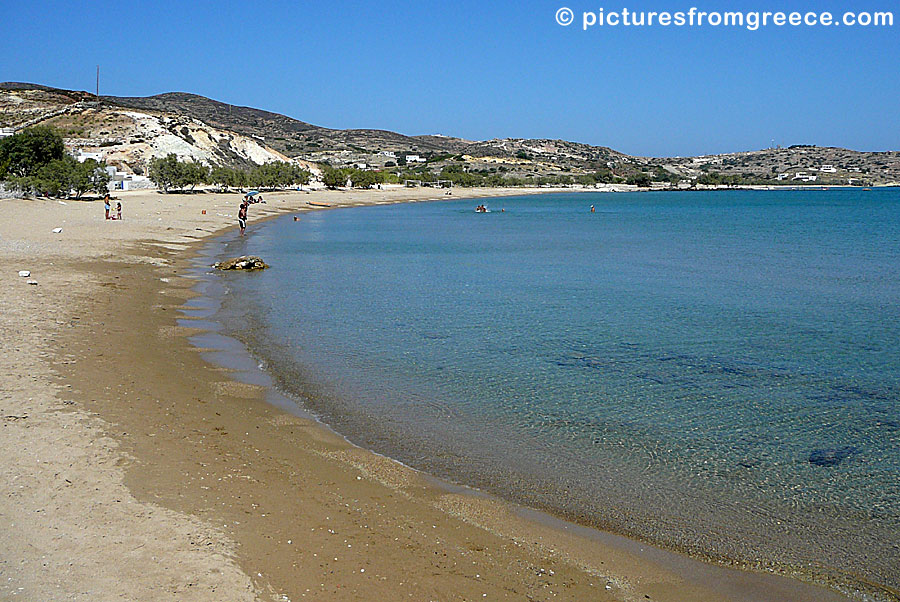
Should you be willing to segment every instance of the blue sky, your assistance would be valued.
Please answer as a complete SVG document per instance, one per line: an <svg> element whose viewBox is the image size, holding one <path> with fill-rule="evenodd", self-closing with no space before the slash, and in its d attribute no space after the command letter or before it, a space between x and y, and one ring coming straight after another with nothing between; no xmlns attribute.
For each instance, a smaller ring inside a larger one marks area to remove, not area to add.
<svg viewBox="0 0 900 602"><path fill-rule="evenodd" d="M101 64L101 94L148 95L170 91L189 91L223 101L276 111L315 124L334 128L372 127L414 134L440 133L468 138L529 137L560 138L606 146L637 155L672 156L759 149L775 143L833 145L862 150L899 150L900 144L900 9L895 1L834 2L829 0L637 2L622 0L358 2L236 2L22 1L6 2L0 27L0 81L26 81L66 88L94 90L95 65ZM694 6L702 10L895 11L895 26L890 28L771 28L752 31L736 28L579 28L582 11L633 9L676 12ZM560 27L553 16L564 5L576 13L575 25Z"/></svg>

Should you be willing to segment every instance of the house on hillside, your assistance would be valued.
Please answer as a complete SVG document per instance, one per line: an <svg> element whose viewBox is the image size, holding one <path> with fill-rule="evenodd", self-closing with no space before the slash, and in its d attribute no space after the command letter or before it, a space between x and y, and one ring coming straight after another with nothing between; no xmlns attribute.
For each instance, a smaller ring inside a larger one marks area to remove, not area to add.
<svg viewBox="0 0 900 602"><path fill-rule="evenodd" d="M88 160L92 159L98 162L101 162L103 158L103 152L88 152L81 149L78 149L75 155L76 160L81 163L83 163Z"/></svg>
<svg viewBox="0 0 900 602"><path fill-rule="evenodd" d="M425 163L427 160L419 155L406 155L405 159L407 163Z"/></svg>
<svg viewBox="0 0 900 602"><path fill-rule="evenodd" d="M813 182L817 180L818 176L804 173L806 172L798 172L792 179L792 181L796 181Z"/></svg>
<svg viewBox="0 0 900 602"><path fill-rule="evenodd" d="M828 164L824 165L822 165L819 171L825 173L836 173L837 169L832 165Z"/></svg>

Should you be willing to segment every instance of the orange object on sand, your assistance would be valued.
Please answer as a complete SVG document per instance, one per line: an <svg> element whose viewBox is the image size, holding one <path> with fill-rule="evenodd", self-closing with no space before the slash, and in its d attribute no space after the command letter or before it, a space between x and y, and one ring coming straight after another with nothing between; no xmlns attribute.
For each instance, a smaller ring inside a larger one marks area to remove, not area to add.
<svg viewBox="0 0 900 602"><path fill-rule="evenodd" d="M207 213L205 209L200 212L204 215Z"/></svg>

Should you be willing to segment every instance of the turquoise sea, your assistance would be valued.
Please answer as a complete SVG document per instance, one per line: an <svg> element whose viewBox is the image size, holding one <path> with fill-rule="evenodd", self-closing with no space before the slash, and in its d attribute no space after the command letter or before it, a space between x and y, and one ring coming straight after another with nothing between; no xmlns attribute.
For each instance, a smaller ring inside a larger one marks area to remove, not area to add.
<svg viewBox="0 0 900 602"><path fill-rule="evenodd" d="M812 191L560 194L487 200L491 213L475 214L473 199L308 212L297 223L289 216L251 227L246 238L227 237L222 255L259 254L273 267L263 273L215 275L223 290L219 319L263 364L280 389L352 441L454 482L470 485L585 523L714 559L758 567L797 570L816 579L873 582L900 590L900 189Z"/></svg>

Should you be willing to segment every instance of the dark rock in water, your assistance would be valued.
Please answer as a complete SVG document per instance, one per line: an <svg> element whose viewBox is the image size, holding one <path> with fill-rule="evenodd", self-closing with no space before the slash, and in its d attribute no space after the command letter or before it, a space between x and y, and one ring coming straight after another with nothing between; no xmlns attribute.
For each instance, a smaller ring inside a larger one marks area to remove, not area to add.
<svg viewBox="0 0 900 602"><path fill-rule="evenodd" d="M813 450L810 454L808 460L810 463L818 466L828 467L837 466L844 460L854 454L859 450L855 447L850 446L846 446L841 448L830 448L817 450Z"/></svg>
<svg viewBox="0 0 900 602"><path fill-rule="evenodd" d="M242 256L215 263L214 267L221 270L261 270L269 267L262 259L256 256Z"/></svg>

